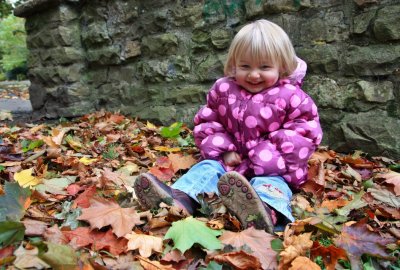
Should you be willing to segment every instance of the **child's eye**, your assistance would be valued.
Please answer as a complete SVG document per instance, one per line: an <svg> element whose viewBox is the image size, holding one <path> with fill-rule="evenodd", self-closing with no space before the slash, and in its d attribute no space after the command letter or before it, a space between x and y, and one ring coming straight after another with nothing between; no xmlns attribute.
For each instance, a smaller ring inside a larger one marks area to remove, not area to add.
<svg viewBox="0 0 400 270"><path fill-rule="evenodd" d="M270 67L267 65L262 65L261 68L262 70L266 70Z"/></svg>
<svg viewBox="0 0 400 270"><path fill-rule="evenodd" d="M240 67L243 69L247 69L251 67L248 65L241 65Z"/></svg>

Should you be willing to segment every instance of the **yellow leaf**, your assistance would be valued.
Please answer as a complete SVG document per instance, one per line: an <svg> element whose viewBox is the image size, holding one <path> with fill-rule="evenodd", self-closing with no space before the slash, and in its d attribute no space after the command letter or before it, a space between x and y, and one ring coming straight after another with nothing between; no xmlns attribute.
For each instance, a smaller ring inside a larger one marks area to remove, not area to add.
<svg viewBox="0 0 400 270"><path fill-rule="evenodd" d="M169 152L180 152L181 150L181 149L177 147L173 148L171 148L163 146L156 146L154 149L158 151Z"/></svg>
<svg viewBox="0 0 400 270"><path fill-rule="evenodd" d="M153 124L148 121L147 122L146 126L150 129L157 129L157 127Z"/></svg>
<svg viewBox="0 0 400 270"><path fill-rule="evenodd" d="M92 159L86 157L82 157L82 158L78 160L85 165L89 165L95 162L96 161L98 160L96 158Z"/></svg>
<svg viewBox="0 0 400 270"><path fill-rule="evenodd" d="M14 174L14 179L23 187L28 187L35 186L41 183L42 182L41 179L38 178L34 176L32 176L33 171L33 167L29 169L23 170Z"/></svg>

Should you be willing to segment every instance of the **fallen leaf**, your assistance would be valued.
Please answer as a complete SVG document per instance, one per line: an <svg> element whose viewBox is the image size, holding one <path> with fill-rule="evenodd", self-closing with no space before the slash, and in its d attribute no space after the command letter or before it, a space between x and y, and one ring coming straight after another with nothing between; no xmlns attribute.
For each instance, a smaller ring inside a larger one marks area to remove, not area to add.
<svg viewBox="0 0 400 270"><path fill-rule="evenodd" d="M23 187L28 187L35 186L41 183L42 181L42 180L32 175L33 171L33 167L29 169L23 170L14 174L14 178L16 182L17 182Z"/></svg>
<svg viewBox="0 0 400 270"><path fill-rule="evenodd" d="M385 179L385 182L393 185L396 196L399 196L400 194L400 173L395 172L393 171L389 171L389 172L382 174L378 174L380 175L376 178L381 178Z"/></svg>
<svg viewBox="0 0 400 270"><path fill-rule="evenodd" d="M87 157L83 157L79 159L79 162L83 163L85 165L90 165L98 160L96 159L98 158L93 158L91 159Z"/></svg>
<svg viewBox="0 0 400 270"><path fill-rule="evenodd" d="M46 240L49 242L56 244L67 244L69 240L68 240L59 228L57 224L55 224L51 227L46 229L46 230L43 235L45 240Z"/></svg>
<svg viewBox="0 0 400 270"><path fill-rule="evenodd" d="M320 266L315 263L308 258L303 256L299 256L292 261L291 265L288 270L321 270Z"/></svg>
<svg viewBox="0 0 400 270"><path fill-rule="evenodd" d="M250 270L271 269L275 269L273 268L262 268L260 262L257 257L256 257L251 254L247 253L242 250L238 251L220 254L211 257L211 260L212 259L219 263L227 264L231 266L235 269L242 270Z"/></svg>
<svg viewBox="0 0 400 270"><path fill-rule="evenodd" d="M85 220L89 222L92 228L96 228L100 229L105 226L111 225L115 234L119 237L121 237L131 232L134 226L138 225L143 223L137 213L135 209L131 208L121 208L116 202L109 201L92 200L91 206L88 208L82 209L82 215L78 216L78 220Z"/></svg>
<svg viewBox="0 0 400 270"><path fill-rule="evenodd" d="M348 200L342 199L338 199L334 200L326 200L322 202L321 207L325 207L326 208L331 212L332 212L336 209L340 208L348 204L349 202Z"/></svg>
<svg viewBox="0 0 400 270"><path fill-rule="evenodd" d="M21 222L24 224L25 228L25 235L28 236L40 236L44 234L47 228L47 223L42 221L30 219L25 219Z"/></svg>
<svg viewBox="0 0 400 270"><path fill-rule="evenodd" d="M29 201L29 197L31 193L28 188L22 188L18 183L14 183L6 182L5 185L5 194L0 196L0 221L4 221L9 220L14 221L18 221L24 216L25 212L25 204Z"/></svg>
<svg viewBox="0 0 400 270"><path fill-rule="evenodd" d="M132 233L125 235L125 238L129 240L127 246L128 250L134 250L138 249L141 256L147 258L151 256L153 252L154 251L160 253L162 252L163 248L163 240L162 238L149 235L141 234L137 234L133 232Z"/></svg>
<svg viewBox="0 0 400 270"><path fill-rule="evenodd" d="M324 262L324 264L327 270L334 270L336 269L336 265L339 259L347 260L347 256L345 250L344 250L333 245L326 247L322 245L320 245L318 241L314 241L310 254L312 259L315 260L316 257L321 256Z"/></svg>
<svg viewBox="0 0 400 270"><path fill-rule="evenodd" d="M334 239L335 244L346 251L351 263L352 269L362 269L361 262L361 255L366 254L383 258L390 259L394 259L386 252L386 245L397 242L394 238L385 238L379 235L368 230L366 223L362 221L349 226L343 226L343 229L340 235Z"/></svg>
<svg viewBox="0 0 400 270"><path fill-rule="evenodd" d="M47 252L40 255L40 257L44 260L54 269L73 269L77 266L78 260L77 256L72 248L66 245L63 245L46 242L47 246Z"/></svg>
<svg viewBox="0 0 400 270"><path fill-rule="evenodd" d="M219 239L224 245L230 245L237 248L241 248L245 245L253 251L252 255L258 258L262 265L263 269L277 269L277 254L271 247L271 241L277 237L269 234L262 230L256 230L255 228L251 227L241 232L237 232L225 231Z"/></svg>
<svg viewBox="0 0 400 270"><path fill-rule="evenodd" d="M185 219L175 222L173 222L171 227L168 231L164 238L165 239L172 239L174 243L173 247L179 250L183 253L191 247L196 243L200 244L202 246L207 249L212 250L220 249L222 245L220 241L215 237L220 235L222 233L219 231L213 230L207 227L205 223L193 218L194 217L190 216Z"/></svg>
<svg viewBox="0 0 400 270"><path fill-rule="evenodd" d="M309 251L313 244L313 241L309 238L311 238L311 233L303 233L299 235L294 235L295 231L287 225L284 232L284 238L283 245L285 249L279 254L280 258L279 265L279 269L287 267L296 257L303 256Z"/></svg>
<svg viewBox="0 0 400 270"><path fill-rule="evenodd" d="M377 200L382 202L393 208L400 209L400 196L397 196L388 190L387 189L379 188L368 188L367 191L369 193Z"/></svg>
<svg viewBox="0 0 400 270"><path fill-rule="evenodd" d="M174 173L182 169L183 170L188 169L192 166L197 162L193 157L194 156L189 155L175 154L172 153L168 155L168 158L171 160L172 166Z"/></svg>
<svg viewBox="0 0 400 270"><path fill-rule="evenodd" d="M21 245L14 253L16 257L15 261L14 262L14 266L19 268L22 269L27 269L31 268L40 269L50 268L50 265L38 257L39 252L37 247L36 249L36 247L30 250L26 249Z"/></svg>

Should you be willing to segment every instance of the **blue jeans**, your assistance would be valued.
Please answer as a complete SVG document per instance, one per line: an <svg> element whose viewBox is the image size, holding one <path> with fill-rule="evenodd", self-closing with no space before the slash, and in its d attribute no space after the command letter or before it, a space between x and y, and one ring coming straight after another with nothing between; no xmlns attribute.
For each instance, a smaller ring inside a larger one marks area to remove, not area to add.
<svg viewBox="0 0 400 270"><path fill-rule="evenodd" d="M219 178L227 172L220 163L214 160L203 160L195 165L184 175L175 182L171 187L182 191L198 202L197 194L208 192L213 192L219 195L217 185ZM258 176L251 179L250 183L261 199L264 202L286 217L289 221L294 221L294 217L292 216L290 202L292 196L292 192L283 178L279 176Z"/></svg>

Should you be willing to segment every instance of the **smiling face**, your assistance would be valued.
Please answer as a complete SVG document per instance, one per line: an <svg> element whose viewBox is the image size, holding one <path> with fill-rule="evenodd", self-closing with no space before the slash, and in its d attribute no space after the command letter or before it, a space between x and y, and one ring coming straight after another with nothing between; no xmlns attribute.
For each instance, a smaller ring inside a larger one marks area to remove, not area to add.
<svg viewBox="0 0 400 270"><path fill-rule="evenodd" d="M278 81L279 77L279 67L275 64L270 61L264 60L256 60L255 57L251 57L250 52L248 51L240 57L235 65L235 71L234 76L238 84L244 88L249 92L254 94L259 92L274 85Z"/></svg>

